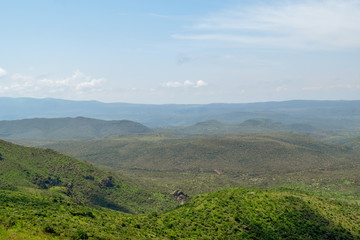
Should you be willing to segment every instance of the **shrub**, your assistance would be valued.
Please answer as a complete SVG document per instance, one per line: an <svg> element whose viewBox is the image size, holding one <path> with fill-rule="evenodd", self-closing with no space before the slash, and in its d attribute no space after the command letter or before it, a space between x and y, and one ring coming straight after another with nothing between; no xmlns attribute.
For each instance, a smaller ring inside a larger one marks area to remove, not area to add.
<svg viewBox="0 0 360 240"><path fill-rule="evenodd" d="M84 239L88 239L89 237L87 233L85 231L81 230L77 230L76 233L75 237L73 238L76 240Z"/></svg>
<svg viewBox="0 0 360 240"><path fill-rule="evenodd" d="M56 234L56 230L55 232L54 228L52 228L52 227L47 225L47 226L44 227L44 232L54 234Z"/></svg>

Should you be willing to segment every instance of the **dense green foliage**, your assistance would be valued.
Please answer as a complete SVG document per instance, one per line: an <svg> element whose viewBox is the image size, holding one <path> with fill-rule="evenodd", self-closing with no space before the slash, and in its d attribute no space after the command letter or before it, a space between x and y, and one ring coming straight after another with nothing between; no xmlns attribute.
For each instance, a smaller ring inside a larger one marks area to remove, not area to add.
<svg viewBox="0 0 360 240"><path fill-rule="evenodd" d="M91 161L98 165L104 165L119 171L122 176L127 176L127 181L142 188L167 193L180 189L191 196L228 187L248 187L269 188L287 186L318 192L325 196L340 199L360 200L360 156L356 146L360 146L355 140L346 145L330 144L303 135L284 133L244 133L240 134L188 137L156 135L116 137L92 141L75 141L55 143L47 146L77 157Z"/></svg>
<svg viewBox="0 0 360 240"><path fill-rule="evenodd" d="M287 192L263 191L247 189L229 189L213 193L201 195L197 197L184 207L164 215L169 219L160 219L173 229L167 231L169 235L174 235L175 239L187 237L211 239L214 238L231 238L235 236L240 239L350 239L359 234L359 206L344 205L340 203L331 202L296 193L290 194ZM331 214L337 215L332 219ZM180 230L185 229L185 234Z"/></svg>
<svg viewBox="0 0 360 240"><path fill-rule="evenodd" d="M229 173L238 175L247 174L286 173L299 171L353 167L359 163L359 158L350 148L340 145L325 143L303 135L284 133L246 133L242 134L217 135L193 137L141 136L136 136L102 139L90 141L76 141L53 143L46 146L78 158L93 162L98 165L108 166L114 169L138 169L156 171L181 171Z"/></svg>
<svg viewBox="0 0 360 240"><path fill-rule="evenodd" d="M360 206L316 197L301 192L285 190L271 191L235 188L207 194L199 195L183 206L169 212L161 214L154 212L150 214L133 216L108 210L99 210L81 206L53 197L42 197L31 194L0 190L0 239L7 239L261 239L356 239L360 237Z"/></svg>
<svg viewBox="0 0 360 240"><path fill-rule="evenodd" d="M276 174L272 173L260 175L239 175L208 173L177 172L134 170L121 170L121 174L128 176L129 181L136 179L133 183L140 187L155 191L163 191L165 188L169 193L175 189L180 189L191 196L225 188L234 187L253 187L267 189L282 187L288 187L294 189L300 189L318 196L322 196L335 199L344 200L349 200L355 202L360 203L360 166L352 168L344 169L304 171L284 174Z"/></svg>
<svg viewBox="0 0 360 240"><path fill-rule="evenodd" d="M112 173L104 170L101 170L88 163L77 160L49 149L39 149L27 147L23 147L0 140L0 152L1 156L0 165L0 189L14 190L52 196L61 196L78 204L83 204L95 207L103 207L132 213L147 212L158 210L167 209L172 206L171 200L159 193L151 193L128 184Z"/></svg>
<svg viewBox="0 0 360 240"><path fill-rule="evenodd" d="M7 121L0 121L0 137L8 139L25 139L38 140L61 139L89 139L100 138L118 134L129 134L148 133L152 130L139 123L125 120L113 121L107 121L80 117L75 118L59 118L49 119L41 118Z"/></svg>
<svg viewBox="0 0 360 240"><path fill-rule="evenodd" d="M249 135L245 134L235 135L191 138L155 136L135 136L123 138L106 139L112 143L117 142L124 146L135 144L136 148L128 148L135 154L151 153L149 145L166 155L166 149L177 149L173 156L179 155L204 154L205 158L204 164L212 164L210 157L219 151L224 157L222 163L229 164L232 151L246 159L242 153L253 155L253 162L262 158L255 153L261 150L270 158L271 153L278 153L277 157L284 164L290 153L303 154L308 157L316 156L301 166L301 158L297 158L301 171L292 171L288 169L275 171L277 162L273 158L275 175L269 175L261 167L255 168L256 164L247 166L255 169L253 173L237 174L229 168L217 169L218 173L195 170L189 168L176 172L160 171L161 175L151 175L141 179L135 179L129 174L121 179L113 173L99 169L92 165L58 153L53 150L18 146L4 141L0 141L0 239L247 239L350 239L360 239L360 211L359 198L355 195L336 198L336 192L328 192L306 186L288 189L265 190L242 188L232 188L194 196L185 205L175 208L175 202L159 192L168 191L176 186L178 174L182 174L188 187L203 188L201 192L231 186L231 182L238 184L236 178L254 182L259 181L265 182L270 180L284 184L286 177L296 179L304 173L317 175L316 171L327 172L336 179L334 185L343 175L342 170L348 175L343 185L356 186L359 182L357 160L349 148L331 144L325 144L301 135L267 134ZM314 172L304 166L312 161L318 163L320 167ZM100 142L94 141L91 146L97 150L101 148ZM144 213L139 215L131 215L125 212ZM74 141L72 145L88 143ZM192 174L199 174L199 178L194 178ZM171 174L167 179L162 174ZM155 169L146 173L156 173ZM144 191L141 186L149 188ZM154 164L161 164L155 160ZM350 172L349 165L353 166ZM334 175L334 170L339 176Z"/></svg>

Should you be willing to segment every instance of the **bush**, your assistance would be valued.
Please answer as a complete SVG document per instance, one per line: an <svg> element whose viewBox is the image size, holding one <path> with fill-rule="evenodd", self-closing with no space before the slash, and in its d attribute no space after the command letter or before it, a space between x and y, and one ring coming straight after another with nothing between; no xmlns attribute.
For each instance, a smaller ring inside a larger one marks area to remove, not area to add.
<svg viewBox="0 0 360 240"><path fill-rule="evenodd" d="M77 240L84 239L88 239L89 237L87 233L85 231L81 230L77 230L76 233L75 238L73 238Z"/></svg>
<svg viewBox="0 0 360 240"><path fill-rule="evenodd" d="M54 234L56 234L56 230L55 232L54 228L52 228L52 227L47 225L47 226L44 227L44 232Z"/></svg>

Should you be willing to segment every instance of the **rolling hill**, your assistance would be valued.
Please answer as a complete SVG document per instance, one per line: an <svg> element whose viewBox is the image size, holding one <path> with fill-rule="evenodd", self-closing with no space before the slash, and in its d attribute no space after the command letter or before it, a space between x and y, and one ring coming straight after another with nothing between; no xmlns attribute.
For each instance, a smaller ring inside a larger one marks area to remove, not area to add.
<svg viewBox="0 0 360 240"><path fill-rule="evenodd" d="M325 143L311 137L292 133L239 133L235 134L184 137L179 136L153 135L114 137L88 141L64 141L51 143L45 146L76 157L90 161L97 165L106 166L119 172L134 184L146 189L169 192L179 189L191 196L228 187L246 187L269 188L287 186L312 192L320 192L326 196L339 199L360 200L360 160L358 138L346 145Z"/></svg>
<svg viewBox="0 0 360 240"><path fill-rule="evenodd" d="M114 209L125 212L138 213L164 209L174 205L169 197L158 193L152 193L129 184L122 180L115 174L108 171L102 170L90 164L56 152L50 149L40 149L20 146L0 140L0 189L16 191L28 193L35 193L39 195L56 197L70 201L74 203L93 207ZM162 204L157 205L157 201Z"/></svg>
<svg viewBox="0 0 360 240"><path fill-rule="evenodd" d="M258 239L301 239L305 240L316 239L342 239L347 240L360 239L360 210L358 205L317 197L304 193L288 190L273 190L269 191L252 189L234 188L197 196L184 205L174 210L161 214L154 212L150 214L133 216L104 209L102 210L71 204L65 201L53 201L56 199L49 197L42 197L32 194L0 190L0 238L5 240L10 239L128 239Z"/></svg>
<svg viewBox="0 0 360 240"><path fill-rule="evenodd" d="M320 169L324 170L345 167L352 167L360 162L351 148L345 146L321 142L313 138L298 134L288 133L239 133L224 135L212 135L192 137L167 136L159 135L118 137L88 141L74 141L53 143L46 146L78 158L86 160L98 165L108 166L114 169L138 169L154 171L162 171L219 172L239 175L244 174L285 173L300 171Z"/></svg>
<svg viewBox="0 0 360 240"><path fill-rule="evenodd" d="M80 117L74 118L55 118L51 119L41 118L6 121L0 121L0 138L11 139L49 140L54 139L88 139L101 138L113 135L134 134L147 133L151 132L151 129L139 123L133 122L134 121L120 120L107 121Z"/></svg>

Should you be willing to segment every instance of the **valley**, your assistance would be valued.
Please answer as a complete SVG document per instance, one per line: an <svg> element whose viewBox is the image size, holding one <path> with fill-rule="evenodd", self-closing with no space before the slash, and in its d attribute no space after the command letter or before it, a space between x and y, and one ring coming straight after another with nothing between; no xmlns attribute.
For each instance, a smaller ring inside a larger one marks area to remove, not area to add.
<svg viewBox="0 0 360 240"><path fill-rule="evenodd" d="M191 196L228 187L248 187L271 188L284 186L318 192L331 196L349 199L360 199L359 182L360 161L358 151L349 146L322 142L313 138L298 134L280 133L239 133L233 134L189 137L149 135L114 137L105 139L82 141L63 141L46 145L46 146L76 157L114 170L131 179L136 179L136 184L145 188L169 193L179 188Z"/></svg>
<svg viewBox="0 0 360 240"><path fill-rule="evenodd" d="M336 125L330 121L323 126L311 121L287 122L266 118L249 118L241 122L226 123L210 119L190 125L151 127L129 120L102 120L85 117L67 118L34 118L0 121L0 136L6 140L0 140L0 239L321 239L358 239L360 235L360 162L359 133L356 114L342 116L348 120L346 128L341 121ZM186 198L177 198L176 193L181 193Z"/></svg>

